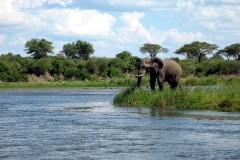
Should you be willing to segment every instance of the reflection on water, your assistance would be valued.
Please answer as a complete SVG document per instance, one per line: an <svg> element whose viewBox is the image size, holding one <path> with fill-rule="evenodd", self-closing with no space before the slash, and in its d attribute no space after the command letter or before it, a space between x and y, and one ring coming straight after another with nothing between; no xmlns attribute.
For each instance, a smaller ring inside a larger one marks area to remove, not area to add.
<svg viewBox="0 0 240 160"><path fill-rule="evenodd" d="M224 113L205 111L170 111L155 109L120 107L112 107L112 100L114 96L119 90L96 89L84 90L72 90L46 90L14 91L0 91L0 159L107 159L193 159L238 159L240 156L240 113Z"/></svg>

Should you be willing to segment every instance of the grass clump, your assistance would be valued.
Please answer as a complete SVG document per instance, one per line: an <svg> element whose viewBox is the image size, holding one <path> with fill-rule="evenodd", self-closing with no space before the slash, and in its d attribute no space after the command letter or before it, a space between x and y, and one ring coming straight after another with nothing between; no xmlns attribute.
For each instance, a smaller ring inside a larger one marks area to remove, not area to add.
<svg viewBox="0 0 240 160"><path fill-rule="evenodd" d="M153 91L140 89L132 87L125 90L118 94L114 99L114 104L120 106L131 106L159 108L172 109L195 109L225 111L240 111L240 101L239 97L240 97L239 87L233 86L222 86L218 87L184 87L181 89L175 90L171 90L167 88L163 91Z"/></svg>

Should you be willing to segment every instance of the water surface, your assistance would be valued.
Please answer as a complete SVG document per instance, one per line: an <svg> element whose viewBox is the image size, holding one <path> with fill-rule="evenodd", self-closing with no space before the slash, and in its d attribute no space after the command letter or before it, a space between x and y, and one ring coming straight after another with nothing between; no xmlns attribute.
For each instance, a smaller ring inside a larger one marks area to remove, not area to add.
<svg viewBox="0 0 240 160"><path fill-rule="evenodd" d="M81 89L73 90L69 89L61 90L20 90L0 91L0 159L14 160L23 159L122 159L162 159L166 160L191 159L239 159L240 155L240 113L229 113L204 111L168 111L138 108L116 107L112 105L112 100L114 96L120 90L114 89L91 89L87 90Z"/></svg>

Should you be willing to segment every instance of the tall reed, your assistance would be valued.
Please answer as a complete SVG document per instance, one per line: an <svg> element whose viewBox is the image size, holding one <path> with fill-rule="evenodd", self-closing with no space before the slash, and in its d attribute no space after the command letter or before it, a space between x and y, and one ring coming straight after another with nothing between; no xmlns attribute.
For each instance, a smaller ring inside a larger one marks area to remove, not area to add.
<svg viewBox="0 0 240 160"><path fill-rule="evenodd" d="M207 110L230 111L240 111L240 96L239 87L233 86L224 86L218 87L183 87L182 89L172 90L167 88L163 91L153 91L134 88L128 89L118 94L114 99L114 104L120 106L127 106L150 107L154 107L170 109L202 109Z"/></svg>

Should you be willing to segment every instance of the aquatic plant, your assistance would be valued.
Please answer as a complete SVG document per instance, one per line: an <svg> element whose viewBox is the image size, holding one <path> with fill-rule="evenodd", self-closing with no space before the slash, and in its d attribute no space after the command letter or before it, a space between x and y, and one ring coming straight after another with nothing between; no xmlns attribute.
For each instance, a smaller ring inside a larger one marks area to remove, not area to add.
<svg viewBox="0 0 240 160"><path fill-rule="evenodd" d="M175 90L171 90L168 88L161 92L159 91L154 91L139 89L134 89L129 88L122 92L117 95L114 99L114 104L118 106L128 106L149 107L153 107L171 109L202 109L207 110L230 111L240 111L240 92L238 91L239 87L233 86L214 86L212 87L184 87L181 89Z"/></svg>

